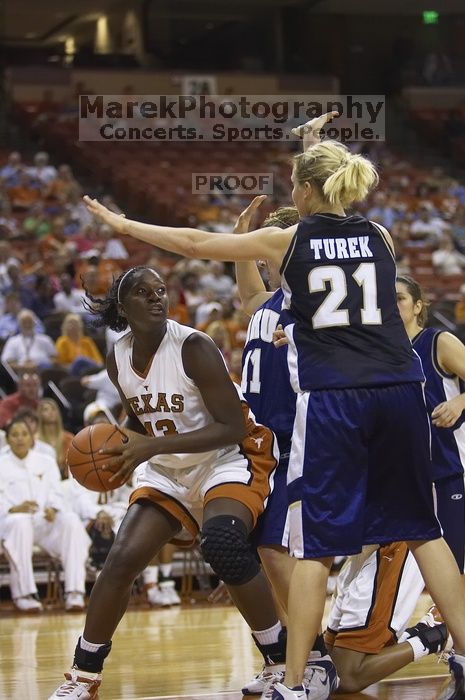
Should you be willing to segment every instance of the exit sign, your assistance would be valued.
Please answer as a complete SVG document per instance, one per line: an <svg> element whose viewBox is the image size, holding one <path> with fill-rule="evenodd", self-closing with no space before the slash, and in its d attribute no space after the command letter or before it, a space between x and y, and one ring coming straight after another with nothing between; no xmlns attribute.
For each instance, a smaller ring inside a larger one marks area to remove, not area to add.
<svg viewBox="0 0 465 700"><path fill-rule="evenodd" d="M439 19L439 14L437 11L433 10L425 10L422 14L424 24L437 24Z"/></svg>

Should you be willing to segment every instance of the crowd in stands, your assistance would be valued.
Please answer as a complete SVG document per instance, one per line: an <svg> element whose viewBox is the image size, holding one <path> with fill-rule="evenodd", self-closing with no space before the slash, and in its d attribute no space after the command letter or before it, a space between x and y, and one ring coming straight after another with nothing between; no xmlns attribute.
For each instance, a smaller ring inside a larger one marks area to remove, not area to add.
<svg viewBox="0 0 465 700"><path fill-rule="evenodd" d="M3 499L0 514L0 530L9 533L11 551L4 547L3 555L25 575L10 582L16 608L28 611L41 609L31 571L32 544L36 543L60 559L65 572L66 610L83 608L84 581L89 560L97 570L101 565L123 515L129 486L102 499L68 479L65 454L72 436L86 424L101 421L118 422L123 418L118 394L107 377L104 358L119 334L93 326L92 298L104 294L115 275L139 262L155 267L166 279L170 303L170 318L207 332L222 351L234 380L240 381L242 351L249 318L242 312L231 267L222 263L180 259L130 239L116 237L110 228L95 223L82 202L82 188L70 165L52 165L46 152L38 152L28 164L18 152L3 155L0 167L0 464ZM386 147L380 145L368 149L370 157L379 164L381 185L358 210L388 229L395 240L399 270L413 274L428 290L432 299L454 301L457 329L465 328L465 186L438 168L426 171L393 155ZM247 200L214 193L209 196L186 197L181 219L214 231L231 231L236 217ZM45 453L55 500L38 502L17 477L26 464L39 463ZM288 205L289 151L270 149L270 158L260 169L273 169L276 190L264 213L280 205ZM65 523L64 513L75 514L61 532L72 532L80 548L70 574L67 568L64 539L52 536L53 522ZM5 490L7 471L16 474L16 503ZM28 543L18 560L12 552L22 537ZM12 515L20 514L23 525L12 528ZM119 208L107 193L104 202L118 212ZM146 579L152 584L156 567L151 567ZM172 224L180 223L175 208ZM44 518L50 527L44 535ZM185 168L189 168L187 145ZM158 594L150 594L158 605Z"/></svg>

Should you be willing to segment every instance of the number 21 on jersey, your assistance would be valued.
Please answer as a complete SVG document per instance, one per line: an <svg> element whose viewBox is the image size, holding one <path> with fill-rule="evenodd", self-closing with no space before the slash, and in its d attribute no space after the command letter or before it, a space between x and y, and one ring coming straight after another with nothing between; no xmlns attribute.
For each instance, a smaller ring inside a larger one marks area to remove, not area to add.
<svg viewBox="0 0 465 700"><path fill-rule="evenodd" d="M325 291L327 281L330 285L330 291L312 317L312 324L314 329L350 325L349 310L341 307L348 294L346 273L341 267L330 265L311 269L308 277L309 293ZM378 307L377 298L377 290L376 269L374 263L361 263L352 275L356 283L362 288L363 303L360 310L361 316L361 324L366 325L378 325L382 324L381 311Z"/></svg>

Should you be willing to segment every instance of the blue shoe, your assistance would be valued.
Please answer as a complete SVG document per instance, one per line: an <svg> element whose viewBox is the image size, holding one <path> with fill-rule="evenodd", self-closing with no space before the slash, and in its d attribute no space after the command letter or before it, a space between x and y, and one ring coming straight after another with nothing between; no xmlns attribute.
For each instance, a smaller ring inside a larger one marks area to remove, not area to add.
<svg viewBox="0 0 465 700"><path fill-rule="evenodd" d="M447 686L445 687L438 700L465 700L465 656L455 654L449 658L449 665L451 676L451 678Z"/></svg>
<svg viewBox="0 0 465 700"><path fill-rule="evenodd" d="M308 661L305 669L303 682L307 695L308 700L327 700L332 693L336 691L339 685L339 678L336 671L336 668L329 654L327 654L319 659Z"/></svg>
<svg viewBox="0 0 465 700"><path fill-rule="evenodd" d="M303 686L298 686L291 689L281 683L277 682L274 687L272 696L272 700L307 700L308 696L306 691Z"/></svg>

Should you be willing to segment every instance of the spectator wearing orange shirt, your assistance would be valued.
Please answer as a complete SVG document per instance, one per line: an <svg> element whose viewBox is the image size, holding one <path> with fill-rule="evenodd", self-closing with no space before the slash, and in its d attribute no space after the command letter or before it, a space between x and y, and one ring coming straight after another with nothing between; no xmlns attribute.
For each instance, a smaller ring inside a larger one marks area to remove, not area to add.
<svg viewBox="0 0 465 700"><path fill-rule="evenodd" d="M82 319L76 314L67 314L64 319L62 326L62 334L56 341L57 358L59 363L69 370L72 375L79 376L87 372L103 367L103 359L101 354L92 338L84 335Z"/></svg>
<svg viewBox="0 0 465 700"><path fill-rule="evenodd" d="M19 183L8 190L8 194L12 207L14 211L27 211L36 203L41 199L41 191L38 187L34 187L31 179L27 172L23 171L20 176Z"/></svg>
<svg viewBox="0 0 465 700"><path fill-rule="evenodd" d="M190 320L189 313L186 305L182 302L180 290L176 286L168 288L168 293L169 307L168 318L184 325L190 325Z"/></svg>

